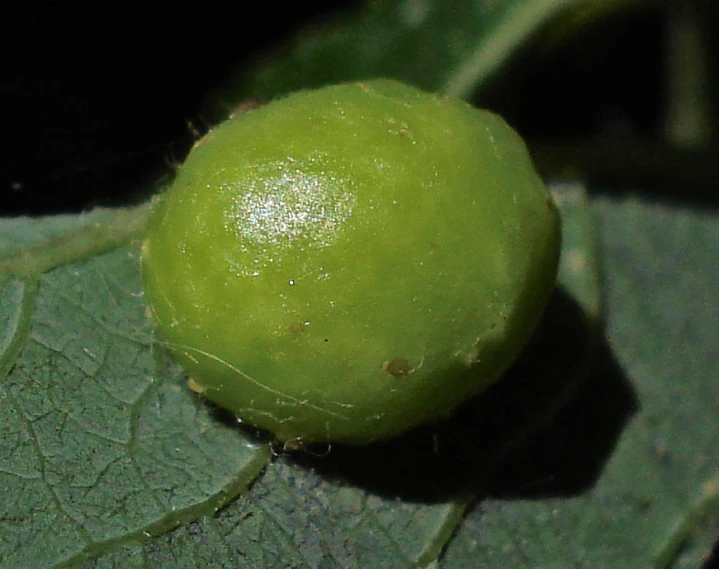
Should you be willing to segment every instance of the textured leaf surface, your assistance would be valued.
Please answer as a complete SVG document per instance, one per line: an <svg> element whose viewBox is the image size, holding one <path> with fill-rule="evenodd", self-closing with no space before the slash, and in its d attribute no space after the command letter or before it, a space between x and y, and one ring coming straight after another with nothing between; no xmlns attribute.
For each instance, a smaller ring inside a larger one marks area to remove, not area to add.
<svg viewBox="0 0 719 569"><path fill-rule="evenodd" d="M5 281L0 316L6 323L4 367L11 370L0 387L0 440L2 495L0 525L0 567L51 567L66 559L93 553L118 539L162 531L187 519L212 512L244 487L266 463L269 452L214 420L206 407L199 405L179 382L179 372L153 344L153 334L140 288L137 250L124 248L43 274L38 282ZM37 221L10 221L21 241L33 232ZM49 233L56 221L49 220Z"/></svg>
<svg viewBox="0 0 719 569"><path fill-rule="evenodd" d="M531 414L531 407L513 406L515 414L468 422L466 411L449 423L411 436L397 446L360 450L332 449L327 456L277 457L248 493L241 492L267 461L268 449L215 417L183 387L179 371L154 342L140 291L136 247L124 248L48 272L37 284L5 280L0 311L13 347L14 366L2 385L2 554L1 567L79 566L94 567L187 567L251 565L261 567L409 567L433 560L468 507L468 513L439 563L445 567L671 567L677 548L684 545L673 566L698 567L716 534L719 482L715 325L719 223L715 217L640 202L599 200L592 208L599 222L608 297L607 342L588 380L550 426L518 445L497 430ZM509 400L507 388L528 375L516 373L484 399L492 407ZM522 365L540 366L535 354ZM238 493L240 498L215 511ZM481 400L467 409L483 409Z"/></svg>
<svg viewBox="0 0 719 569"><path fill-rule="evenodd" d="M488 398L480 398L447 424L430 427L397 442L363 449L328 449L327 456L299 455L296 459L278 458L250 491L215 515L218 509L242 492L268 462L269 449L217 417L183 385L181 372L155 341L140 287L140 271L137 246L131 245L52 269L35 280L30 276L6 279L0 313L6 323L4 360L10 372L1 386L4 489L1 567L47 567L87 565L162 567L210 565L218 555L229 564L250 560L259 567L408 567L426 565L436 558L501 456L545 419L558 397L573 391L573 373L582 360L582 351L536 365L531 349L525 365L534 366L534 375L518 371ZM566 224L581 227L581 194L565 189L560 200ZM13 240L13 235L33 235L37 220L10 220L3 229L9 241L25 245L24 239ZM51 229L37 233L32 245L55 246ZM519 390L529 377L536 379L537 372L556 381ZM582 249L582 239L569 239L566 250ZM87 216L76 216L74 225L83 226ZM73 229L73 219L66 218L62 229ZM510 421L501 410L513 406ZM572 369L570 374L557 373L558 367ZM7 247L16 256L18 247Z"/></svg>
<svg viewBox="0 0 719 569"><path fill-rule="evenodd" d="M719 496L719 369L717 361L719 309L715 292L719 283L719 221L716 217L643 202L599 200L595 205L604 256L608 313L606 361L597 377L560 417L553 432L533 442L524 460L515 463L535 471L522 486L501 486L468 516L442 561L443 567L700 567L717 535ZM584 476L582 462L594 460L601 434L611 427L612 418L632 410L596 481L575 491ZM538 478L537 459L544 455L546 479Z"/></svg>

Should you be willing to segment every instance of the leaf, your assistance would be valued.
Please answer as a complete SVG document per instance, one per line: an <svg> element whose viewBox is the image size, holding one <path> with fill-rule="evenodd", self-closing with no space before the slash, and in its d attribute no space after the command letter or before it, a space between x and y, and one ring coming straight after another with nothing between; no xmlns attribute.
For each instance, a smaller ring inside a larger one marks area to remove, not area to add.
<svg viewBox="0 0 719 569"><path fill-rule="evenodd" d="M141 290L137 246L119 249L49 271L36 280L11 278L4 282L0 318L5 323L3 367L11 370L0 387L0 441L2 501L0 567L53 567L65 561L70 564L126 540L158 533L216 510L245 488L269 460L268 450L215 420L207 407L196 400L179 380L181 373L156 346ZM37 228L36 220L12 220L1 223L3 233L21 242ZM48 220L46 234L54 233L52 226L73 226L70 216L59 220ZM76 216L75 225L81 225L87 218Z"/></svg>
<svg viewBox="0 0 719 569"><path fill-rule="evenodd" d="M719 312L715 292L719 283L719 218L709 215L635 200L617 201L602 199L594 203L604 255L608 312L608 351L596 377L557 422L555 433L537 442L524 463L525 468L544 455L551 484L534 479L532 488L499 488L467 517L443 558L443 567L625 567L629 568L700 567L716 536L719 523L719 399L717 347ZM637 403L629 423L609 441L613 447L599 478L577 491L571 491L571 478L580 476L581 462L598 451L601 432L613 416L627 414L621 407L630 383Z"/></svg>
<svg viewBox="0 0 719 569"><path fill-rule="evenodd" d="M716 337L719 221L715 217L641 202L597 200L592 208L598 218L606 273L609 339L591 377L550 425L508 452L497 440L443 439L452 426L439 426L404 440L403 473L382 449L351 451L360 458L346 466L347 450L331 449L327 456L278 456L248 494L240 491L268 458L239 431L218 421L181 386L179 370L154 347L138 288L136 248L125 248L53 271L43 278L35 296L34 324L15 367L3 385L3 484L14 491L2 500L3 567L188 567L248 565L262 567L407 567L428 565L447 543L440 567L669 567L677 558L687 567L698 567L716 534L719 493L716 364ZM566 211L585 215L577 194L562 188L565 226L573 224ZM488 472L464 461L491 459L494 451L503 459ZM22 286L15 280L5 282L19 304ZM92 330L87 346L78 342L84 328ZM105 346L102 366L88 352L96 353ZM56 325L63 318L74 325L63 332ZM455 455L444 448L453 443L463 451ZM186 449L181 461L174 457L174 448ZM460 412L453 425L467 426ZM153 368L160 379L149 380Z"/></svg>
<svg viewBox="0 0 719 569"><path fill-rule="evenodd" d="M131 244L110 250L87 244L98 237L97 215L104 229L121 225L129 209L50 220L45 231L39 231L38 220L10 220L0 223L0 230L9 241L30 245L21 250L10 246L0 264L10 270L11 261L22 258L20 276L5 279L0 314L5 325L5 367L10 370L0 390L4 421L0 430L3 485L6 489L0 533L5 536L0 567L74 567L87 558L89 564L145 563L149 566L170 566L170 558L187 548L187 559L213 558L217 547L231 550L237 564L248 559L261 566L360 566L395 567L425 565L437 558L474 496L474 473L485 479L501 453L552 414L529 398L503 397L511 383L493 397L469 406L460 420L418 431L402 441L363 449L330 449L327 457L278 458L250 493L231 503L268 462L269 448L214 416L212 410L182 385L182 373L156 341L141 290L138 248ZM522 404L525 421L497 436L504 418L493 411L477 424L472 417L483 408L505 405L504 400ZM428 472L423 484L406 484L409 475L387 453L404 461L419 461ZM549 403L573 385L565 378L534 393ZM367 461L364 470L345 460L349 452ZM481 441L482 435L494 438L468 453L467 441ZM446 470L449 459L467 462L458 472ZM469 427L474 432L456 445L456 434ZM75 250L76 260L53 268L46 263L67 263ZM454 482L472 486L455 493ZM57 237L52 226L70 231ZM564 204L576 205L566 190ZM59 243L62 255L52 255Z"/></svg>
<svg viewBox="0 0 719 569"><path fill-rule="evenodd" d="M576 6L594 6L585 0L510 0L441 2L437 0L374 0L340 19L308 27L249 69L238 69L226 83L209 98L204 118L211 122L225 118L228 112L249 98L263 100L297 90L336 82L365 79L380 76L395 78L423 88L467 98L494 73L542 26L555 17ZM615 0L619 4L628 0Z"/></svg>

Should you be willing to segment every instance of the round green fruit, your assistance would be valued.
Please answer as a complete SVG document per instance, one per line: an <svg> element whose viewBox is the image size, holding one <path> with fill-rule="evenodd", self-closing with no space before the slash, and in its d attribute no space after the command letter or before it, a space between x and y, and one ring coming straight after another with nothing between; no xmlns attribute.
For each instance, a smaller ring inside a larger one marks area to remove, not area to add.
<svg viewBox="0 0 719 569"><path fill-rule="evenodd" d="M454 99L427 93L392 80L374 80L299 92L232 118L214 129L196 144L153 214L144 248L143 271L146 293L162 335L203 395L253 426L272 431L280 441L364 443L396 435L422 423L447 416L459 404L491 385L512 362L537 324L555 282L560 235L558 215L550 195L535 172L522 139L499 117Z"/></svg>

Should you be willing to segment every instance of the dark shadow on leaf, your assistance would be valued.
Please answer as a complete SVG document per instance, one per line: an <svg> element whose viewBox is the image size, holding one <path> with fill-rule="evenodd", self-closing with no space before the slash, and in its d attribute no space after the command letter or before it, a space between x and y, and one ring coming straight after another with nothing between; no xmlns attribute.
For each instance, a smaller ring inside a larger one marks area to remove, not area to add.
<svg viewBox="0 0 719 569"><path fill-rule="evenodd" d="M577 494L591 487L601 473L604 464L611 454L624 425L638 407L635 395L612 355L607 344L603 343L600 347L594 370L570 404L560 410L554 420L525 441L506 456L493 477L489 493L494 496L532 498Z"/></svg>
<svg viewBox="0 0 719 569"><path fill-rule="evenodd" d="M596 478L624 424L636 406L633 393L619 371L606 344L597 350L582 311L569 296L558 290L553 296L543 321L519 359L498 383L460 408L447 420L418 428L400 437L362 447L334 445L327 451L312 448L286 454L284 458L313 469L329 477L343 480L377 494L414 501L436 502L468 495L485 496L488 491L521 495L523 488L529 488L531 496L542 493L563 494L578 492ZM586 369L588 357L593 357L590 372ZM571 459L578 456L581 448L582 464ZM547 448L558 451L547 455ZM568 446L557 441L572 441ZM523 458L537 462L529 465ZM571 451L567 457L561 449Z"/></svg>

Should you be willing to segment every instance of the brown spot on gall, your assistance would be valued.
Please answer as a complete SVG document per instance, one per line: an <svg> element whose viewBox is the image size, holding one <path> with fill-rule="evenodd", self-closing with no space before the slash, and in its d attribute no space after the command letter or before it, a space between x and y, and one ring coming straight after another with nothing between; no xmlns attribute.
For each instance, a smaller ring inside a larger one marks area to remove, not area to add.
<svg viewBox="0 0 719 569"><path fill-rule="evenodd" d="M413 371L413 369L408 359L404 357L400 357L384 363L381 368L394 377L399 378L407 375Z"/></svg>
<svg viewBox="0 0 719 569"><path fill-rule="evenodd" d="M288 330L290 334L297 335L301 334L305 332L308 326L308 322L296 322L288 325Z"/></svg>

